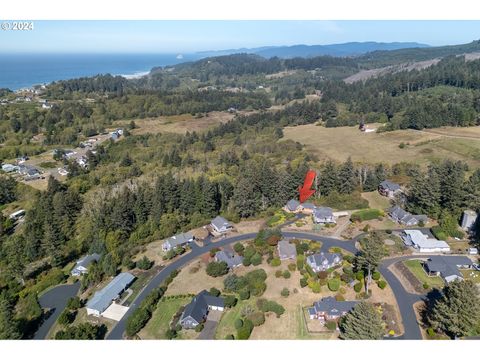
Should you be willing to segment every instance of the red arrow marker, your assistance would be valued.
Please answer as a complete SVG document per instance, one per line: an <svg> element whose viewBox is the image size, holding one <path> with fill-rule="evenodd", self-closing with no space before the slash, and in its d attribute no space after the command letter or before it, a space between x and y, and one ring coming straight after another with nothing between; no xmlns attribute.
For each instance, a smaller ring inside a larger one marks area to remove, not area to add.
<svg viewBox="0 0 480 360"><path fill-rule="evenodd" d="M301 203L305 202L309 198L315 193L315 190L311 189L316 176L316 172L312 170L308 170L306 174L304 181L303 186L299 187L299 199Z"/></svg>

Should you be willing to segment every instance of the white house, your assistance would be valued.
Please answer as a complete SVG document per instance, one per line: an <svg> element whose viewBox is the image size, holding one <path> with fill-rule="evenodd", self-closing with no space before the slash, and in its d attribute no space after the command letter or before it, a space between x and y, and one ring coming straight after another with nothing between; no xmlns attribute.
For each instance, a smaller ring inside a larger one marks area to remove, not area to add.
<svg viewBox="0 0 480 360"><path fill-rule="evenodd" d="M440 241L429 237L418 230L404 230L402 237L406 246L410 246L419 252L431 253L438 252L450 252L450 248L448 244L444 241Z"/></svg>
<svg viewBox="0 0 480 360"><path fill-rule="evenodd" d="M223 233L227 232L233 228L232 224L231 224L224 218L220 216L216 216L211 222L211 225L214 231L218 232L219 233Z"/></svg>
<svg viewBox="0 0 480 360"><path fill-rule="evenodd" d="M163 243L162 247L164 251L168 251L175 248L179 246L183 246L194 240L194 236L191 233L187 232L188 233L183 233L175 235L168 239Z"/></svg>
<svg viewBox="0 0 480 360"><path fill-rule="evenodd" d="M325 207L318 207L313 210L313 219L314 223L321 223L323 224L336 223L336 221L335 217L331 208Z"/></svg>
<svg viewBox="0 0 480 360"><path fill-rule="evenodd" d="M23 217L25 216L25 210L21 209L21 210L16 211L13 213L9 215L9 219L14 220L18 220Z"/></svg>
<svg viewBox="0 0 480 360"><path fill-rule="evenodd" d="M71 275L74 276L80 276L84 274L88 273L88 266L94 261L98 261L101 257L98 253L94 253L86 256L77 261L75 266L71 271Z"/></svg>

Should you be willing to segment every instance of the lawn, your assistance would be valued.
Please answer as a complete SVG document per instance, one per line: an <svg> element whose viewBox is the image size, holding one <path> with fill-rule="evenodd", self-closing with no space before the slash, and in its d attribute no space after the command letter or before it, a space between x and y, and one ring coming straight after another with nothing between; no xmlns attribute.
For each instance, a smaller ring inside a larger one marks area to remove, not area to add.
<svg viewBox="0 0 480 360"><path fill-rule="evenodd" d="M224 339L226 335L230 335L231 334L236 335L236 330L234 326L234 323L237 318L240 318L240 313L243 308L248 305L255 307L255 301L259 298L255 297L251 297L253 298L243 301L239 300L237 304L234 308L228 309L223 314L217 327L215 335L215 339Z"/></svg>
<svg viewBox="0 0 480 360"><path fill-rule="evenodd" d="M475 283L478 284L480 284L480 271L474 270L460 270L465 280L470 280Z"/></svg>
<svg viewBox="0 0 480 360"><path fill-rule="evenodd" d="M378 191L374 191L370 192L365 192L361 194L362 197L368 201L370 208L382 209L385 210L391 207L390 199L387 197L383 196L378 193Z"/></svg>
<svg viewBox="0 0 480 360"><path fill-rule="evenodd" d="M328 158L344 162L349 156L354 161L376 163L380 159L387 164L395 164L403 161L427 164L434 160L441 160L447 158L466 161L469 165L478 167L480 163L480 143L479 139L457 138L449 138L437 133L431 133L408 130L402 130L380 133L361 133L357 127L347 127L327 128L310 124L284 128L284 139L296 141L304 144L320 158ZM399 146L402 142L407 145L401 150ZM465 128L465 135L468 131L472 132L471 128ZM375 128L379 124L368 124Z"/></svg>
<svg viewBox="0 0 480 360"><path fill-rule="evenodd" d="M430 287L435 288L443 288L445 284L442 278L438 276L428 276L424 269L420 260L406 260L404 263L406 266L422 284L427 283Z"/></svg>
<svg viewBox="0 0 480 360"><path fill-rule="evenodd" d="M169 298L159 302L156 309L153 314L152 317L147 324L140 334L140 337L146 339L165 339L165 333L168 329L171 321L173 317L180 307L186 305L191 301L191 297L186 298L179 298L175 299ZM179 333L179 338L181 338L182 332Z"/></svg>

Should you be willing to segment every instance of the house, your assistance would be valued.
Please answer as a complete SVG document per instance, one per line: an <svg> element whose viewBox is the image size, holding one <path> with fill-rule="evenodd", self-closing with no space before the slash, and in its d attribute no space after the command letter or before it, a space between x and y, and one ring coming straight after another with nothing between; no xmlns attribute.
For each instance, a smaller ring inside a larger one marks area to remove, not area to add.
<svg viewBox="0 0 480 360"><path fill-rule="evenodd" d="M390 198L394 198L397 193L401 192L401 188L399 184L392 182L388 180L384 180L379 184L378 191L381 195L386 196Z"/></svg>
<svg viewBox="0 0 480 360"><path fill-rule="evenodd" d="M313 219L314 223L321 223L323 224L336 223L335 217L334 217L332 209L327 207L318 207L313 210Z"/></svg>
<svg viewBox="0 0 480 360"><path fill-rule="evenodd" d="M404 230L402 237L406 246L410 246L420 252L426 252L430 253L435 252L450 252L450 248L448 244L444 241L440 241L434 238L430 238L419 230Z"/></svg>
<svg viewBox="0 0 480 360"><path fill-rule="evenodd" d="M223 233L227 232L233 228L233 226L224 218L220 216L216 216L211 222L211 225L214 230L215 231L219 233Z"/></svg>
<svg viewBox="0 0 480 360"><path fill-rule="evenodd" d="M461 228L465 231L469 231L473 230L477 219L477 214L475 211L471 210L464 210L462 217L461 226Z"/></svg>
<svg viewBox="0 0 480 360"><path fill-rule="evenodd" d="M16 211L13 213L9 215L9 219L13 220L15 221L20 219L25 216L25 210L21 209L21 210Z"/></svg>
<svg viewBox="0 0 480 360"><path fill-rule="evenodd" d="M96 253L92 253L94 254L88 255L86 256L77 261L75 266L71 271L71 275L74 276L79 276L88 273L88 267L93 261L97 261L98 262L101 256Z"/></svg>
<svg viewBox="0 0 480 360"><path fill-rule="evenodd" d="M191 233L187 232L188 233L181 233L171 237L171 238L167 239L162 246L162 247L164 251L168 251L175 248L176 247L180 246L184 246L190 242L194 241L194 237Z"/></svg>
<svg viewBox="0 0 480 360"><path fill-rule="evenodd" d="M341 264L343 258L342 254L338 253L326 253L322 252L311 255L307 257L307 263L312 269L312 270L316 272L325 271L333 267Z"/></svg>
<svg viewBox="0 0 480 360"><path fill-rule="evenodd" d="M425 223L424 224L428 222L428 217L425 215L413 215L399 207L400 206L394 206L389 210L389 214L392 219L397 222L403 225L408 226L415 226L417 225L421 222Z"/></svg>
<svg viewBox="0 0 480 360"><path fill-rule="evenodd" d="M2 167L2 171L9 173L11 172L18 171L18 166L10 164L3 164Z"/></svg>
<svg viewBox="0 0 480 360"><path fill-rule="evenodd" d="M134 276L127 272L119 274L106 286L102 289L96 292L92 298L88 301L86 305L87 315L101 316L104 311L111 305L113 301L117 300L120 296L129 286L135 278Z"/></svg>
<svg viewBox="0 0 480 360"><path fill-rule="evenodd" d="M297 254L295 245L290 243L288 240L282 240L278 242L277 247L279 255L280 260L295 259Z"/></svg>
<svg viewBox="0 0 480 360"><path fill-rule="evenodd" d="M308 214L312 214L316 207L313 203L305 202L300 205L301 211L303 213Z"/></svg>
<svg viewBox="0 0 480 360"><path fill-rule="evenodd" d="M290 212L295 212L299 211L300 203L300 202L294 199L292 199L288 201L284 208L285 211Z"/></svg>
<svg viewBox="0 0 480 360"><path fill-rule="evenodd" d="M182 327L188 329L193 329L205 320L207 316L209 311L213 310L220 311L224 311L224 302L223 298L217 297L210 295L205 289L198 294L192 300L185 308L182 314L179 322Z"/></svg>
<svg viewBox="0 0 480 360"><path fill-rule="evenodd" d="M243 261L243 257L238 255L234 253L232 249L230 248L225 247L224 249L215 253L215 260L216 262L220 262L222 261L226 263L230 270L231 269L232 269L241 265L242 265Z"/></svg>
<svg viewBox="0 0 480 360"><path fill-rule="evenodd" d="M424 265L425 270L429 276L440 276L444 279L446 283L456 280L463 280L463 276L459 269L469 269L473 268L473 263L468 257L464 256L435 256L428 260Z"/></svg>
<svg viewBox="0 0 480 360"><path fill-rule="evenodd" d="M312 307L308 309L310 319L318 319L323 322L332 321L336 320L345 315L353 309L358 302L356 301L337 301L334 297L330 296L331 297L326 297L314 303Z"/></svg>

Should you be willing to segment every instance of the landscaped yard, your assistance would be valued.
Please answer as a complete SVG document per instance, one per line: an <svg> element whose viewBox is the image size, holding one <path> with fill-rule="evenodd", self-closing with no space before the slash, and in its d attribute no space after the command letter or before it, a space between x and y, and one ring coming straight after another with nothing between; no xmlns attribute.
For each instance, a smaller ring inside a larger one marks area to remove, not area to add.
<svg viewBox="0 0 480 360"><path fill-rule="evenodd" d="M167 298L163 301L160 301L150 320L145 327L139 334L140 338L145 339L165 339L165 333L168 329L171 321L176 312L183 306L187 304L191 301L191 297L184 298ZM184 331L178 332L178 338L184 338L183 335Z"/></svg>
<svg viewBox="0 0 480 360"><path fill-rule="evenodd" d="M460 271L463 275L464 279L469 280L477 284L480 284L480 271L474 270L460 270Z"/></svg>
<svg viewBox="0 0 480 360"><path fill-rule="evenodd" d="M433 288L443 288L445 284L442 278L438 276L428 276L424 269L422 265L422 261L418 260L406 260L404 263L407 267L418 280L423 284L427 284Z"/></svg>
<svg viewBox="0 0 480 360"><path fill-rule="evenodd" d="M234 324L235 320L241 317L240 313L243 308L247 306L255 306L255 302L258 298L253 298L246 300L242 301L238 301L237 305L230 309L226 309L220 320L216 330L215 339L225 339L225 336L231 334L236 335L236 330Z"/></svg>

